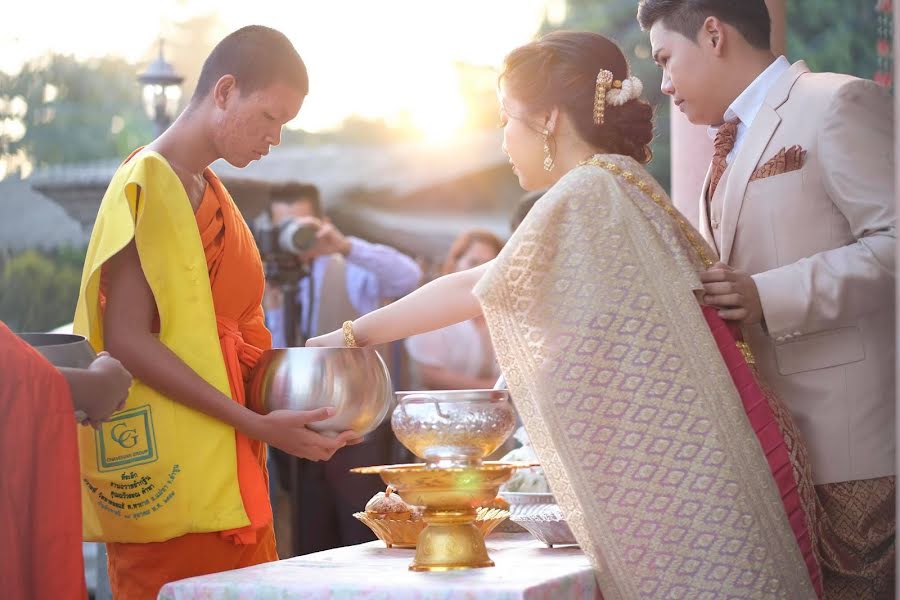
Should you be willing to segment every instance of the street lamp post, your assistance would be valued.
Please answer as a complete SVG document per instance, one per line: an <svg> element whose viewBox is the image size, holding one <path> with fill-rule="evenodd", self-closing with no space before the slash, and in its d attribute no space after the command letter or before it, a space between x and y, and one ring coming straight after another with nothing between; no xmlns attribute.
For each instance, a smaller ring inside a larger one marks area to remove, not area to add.
<svg viewBox="0 0 900 600"><path fill-rule="evenodd" d="M143 96L146 110L149 117L154 121L156 137L163 133L173 121L181 95L180 83L185 79L175 71L174 67L165 60L163 55L164 41L160 39L158 56L137 79L143 86Z"/></svg>

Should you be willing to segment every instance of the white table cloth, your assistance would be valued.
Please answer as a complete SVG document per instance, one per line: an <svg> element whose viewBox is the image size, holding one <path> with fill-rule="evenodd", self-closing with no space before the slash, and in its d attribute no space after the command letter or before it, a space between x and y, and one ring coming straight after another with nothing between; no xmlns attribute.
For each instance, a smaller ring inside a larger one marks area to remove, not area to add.
<svg viewBox="0 0 900 600"><path fill-rule="evenodd" d="M351 599L432 600L541 600L595 599L599 597L598 587L587 558L577 546L548 548L527 534L494 534L487 539L488 551L496 567L438 573L410 572L408 568L415 550L387 548L379 541L321 552L232 571L187 579L168 584L160 591L159 600L213 600Z"/></svg>

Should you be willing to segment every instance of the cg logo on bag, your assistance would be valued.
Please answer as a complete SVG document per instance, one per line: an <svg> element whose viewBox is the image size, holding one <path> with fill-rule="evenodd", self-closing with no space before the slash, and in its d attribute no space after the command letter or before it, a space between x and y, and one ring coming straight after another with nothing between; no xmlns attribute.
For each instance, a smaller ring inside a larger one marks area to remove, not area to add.
<svg viewBox="0 0 900 600"><path fill-rule="evenodd" d="M98 470L105 472L155 462L158 456L150 405L143 405L118 413L102 425L101 429L95 433Z"/></svg>
<svg viewBox="0 0 900 600"><path fill-rule="evenodd" d="M139 438L136 430L123 423L119 423L112 428L111 433L111 438L117 443L124 448L131 448L137 445Z"/></svg>

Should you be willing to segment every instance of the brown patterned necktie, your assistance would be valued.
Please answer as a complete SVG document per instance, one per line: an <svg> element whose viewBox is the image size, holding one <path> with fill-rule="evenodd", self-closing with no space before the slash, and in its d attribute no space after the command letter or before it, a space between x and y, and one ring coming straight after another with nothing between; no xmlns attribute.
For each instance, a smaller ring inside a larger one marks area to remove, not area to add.
<svg viewBox="0 0 900 600"><path fill-rule="evenodd" d="M736 138L737 129L739 121L731 121L725 123L718 128L714 142L714 153L712 161L712 169L710 183L708 193L708 200L712 201L717 186L727 167L727 156L734 147Z"/></svg>

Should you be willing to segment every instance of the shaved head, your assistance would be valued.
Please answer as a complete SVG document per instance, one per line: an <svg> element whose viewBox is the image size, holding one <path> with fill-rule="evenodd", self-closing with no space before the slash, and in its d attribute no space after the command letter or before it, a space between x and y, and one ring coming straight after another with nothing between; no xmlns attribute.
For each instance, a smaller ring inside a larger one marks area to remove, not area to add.
<svg viewBox="0 0 900 600"><path fill-rule="evenodd" d="M305 96L308 92L308 77L305 65L290 40L281 32L265 26L251 25L234 31L219 42L204 62L193 97L192 102L204 99L223 76L230 75L234 77L237 88L245 95L277 83L285 84Z"/></svg>

